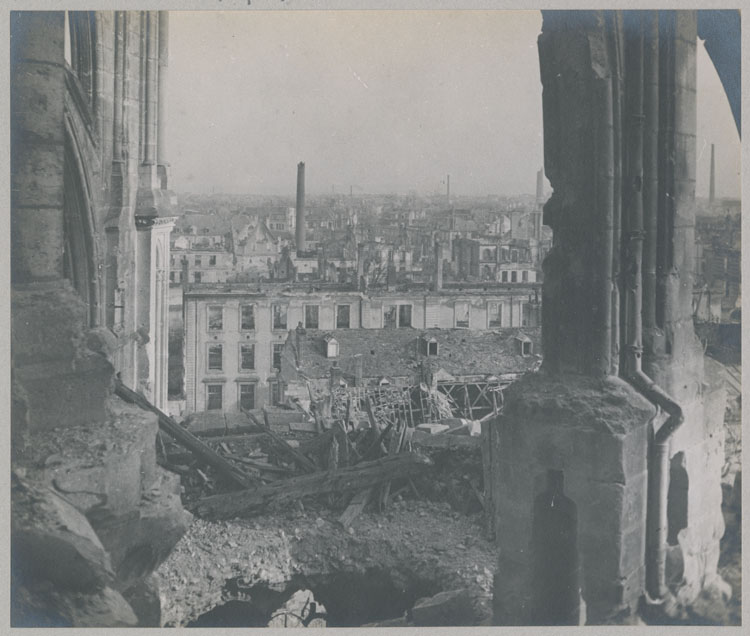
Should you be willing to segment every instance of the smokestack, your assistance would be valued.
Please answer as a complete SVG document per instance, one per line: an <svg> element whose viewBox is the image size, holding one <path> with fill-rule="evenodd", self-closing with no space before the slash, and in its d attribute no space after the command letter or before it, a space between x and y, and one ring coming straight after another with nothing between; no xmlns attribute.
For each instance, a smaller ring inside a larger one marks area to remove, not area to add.
<svg viewBox="0 0 750 636"><path fill-rule="evenodd" d="M295 236L297 253L301 253L305 251L305 221L304 210L305 188L305 166L304 162L299 162L297 168L297 184L296 207L296 232Z"/></svg>
<svg viewBox="0 0 750 636"><path fill-rule="evenodd" d="M447 204L450 205L450 174L448 174L447 177L447 191L446 195L447 199Z"/></svg>
<svg viewBox="0 0 750 636"><path fill-rule="evenodd" d="M364 247L365 247L363 243L359 243L357 247L357 275L356 284L359 290L363 292L364 284L363 280L364 276Z"/></svg>
<svg viewBox="0 0 750 636"><path fill-rule="evenodd" d="M435 241L435 245L434 250L435 260L434 289L436 291L441 291L443 284L443 246L439 241Z"/></svg>
<svg viewBox="0 0 750 636"><path fill-rule="evenodd" d="M710 172L709 195L709 203L712 204L714 203L715 195L715 165L714 144L711 144L711 151Z"/></svg>
<svg viewBox="0 0 750 636"><path fill-rule="evenodd" d="M539 206L543 203L544 193L544 171L542 167L537 173L536 197L536 201Z"/></svg>

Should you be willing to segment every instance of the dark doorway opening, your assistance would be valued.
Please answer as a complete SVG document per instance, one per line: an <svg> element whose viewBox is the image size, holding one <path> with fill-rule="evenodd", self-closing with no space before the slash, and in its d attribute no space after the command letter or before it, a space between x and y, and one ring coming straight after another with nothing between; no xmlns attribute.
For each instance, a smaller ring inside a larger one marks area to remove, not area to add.
<svg viewBox="0 0 750 636"><path fill-rule="evenodd" d="M577 540L577 509L575 503L563 494L563 471L549 470L547 474L547 489L534 500L532 532L533 576L532 587L533 591L530 624L545 625L578 625L580 605Z"/></svg>

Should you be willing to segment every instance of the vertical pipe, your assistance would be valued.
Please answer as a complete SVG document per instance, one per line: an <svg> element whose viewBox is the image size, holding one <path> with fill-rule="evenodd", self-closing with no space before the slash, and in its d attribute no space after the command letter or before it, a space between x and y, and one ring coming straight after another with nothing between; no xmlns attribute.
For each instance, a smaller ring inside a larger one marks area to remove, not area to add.
<svg viewBox="0 0 750 636"><path fill-rule="evenodd" d="M612 359L611 373L616 374L620 372L621 330L623 311L621 304L621 235L623 222L622 215L622 166L624 151L622 140L622 116L624 67L620 24L621 16L620 12L608 12L611 21L608 40L610 60L613 71L612 89L613 93L613 152L614 170L613 193L613 226L612 235L613 247L611 269L612 273L611 344Z"/></svg>
<svg viewBox="0 0 750 636"><path fill-rule="evenodd" d="M652 334L656 324L655 306L656 296L657 221L658 199L658 139L659 117L659 22L658 11L649 11L646 15L644 50L644 93L643 98L644 112L643 173L643 208L645 236L644 241L642 271L642 322L645 338L646 355L653 355Z"/></svg>
<svg viewBox="0 0 750 636"><path fill-rule="evenodd" d="M157 59L158 53L157 48L158 27L156 23L158 13L149 10L146 14L146 67L145 96L145 128L144 163L152 166L155 162L157 115L156 109L157 105L157 84L158 76Z"/></svg>
<svg viewBox="0 0 750 636"><path fill-rule="evenodd" d="M158 98L157 163L162 166L167 164L166 129L167 131L167 89L168 67L168 35L169 15L168 11L158 11Z"/></svg>
<svg viewBox="0 0 750 636"><path fill-rule="evenodd" d="M642 351L642 326L641 267L643 248L643 223L644 219L642 193L643 167L643 111L644 95L643 84L644 70L643 66L644 44L641 12L629 13L629 26L627 30L628 94L627 124L628 132L627 203L628 233L626 237L627 269L626 289L628 297L627 346L633 355L628 357L639 362L639 370ZM627 373L634 373L637 369L630 368Z"/></svg>
<svg viewBox="0 0 750 636"><path fill-rule="evenodd" d="M115 70L113 92L113 160L120 161L123 155L122 151L123 131L123 93L124 71L125 43L124 12L118 11L115 14Z"/></svg>
<svg viewBox="0 0 750 636"><path fill-rule="evenodd" d="M595 272L595 310L593 314L596 346L592 348L593 352L590 368L599 375L609 375L611 371L612 297L613 223L614 205L613 98L612 77L595 80L598 117L595 139L596 193L595 218L598 226L594 234L599 244Z"/></svg>

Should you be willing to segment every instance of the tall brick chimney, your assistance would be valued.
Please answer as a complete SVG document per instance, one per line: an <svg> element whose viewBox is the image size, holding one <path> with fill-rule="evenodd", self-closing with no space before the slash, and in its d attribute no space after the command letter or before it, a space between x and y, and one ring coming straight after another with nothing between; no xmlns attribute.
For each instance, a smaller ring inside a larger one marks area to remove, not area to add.
<svg viewBox="0 0 750 636"><path fill-rule="evenodd" d="M434 252L435 264L433 285L435 291L441 291L443 284L443 246L439 241L435 241L434 248Z"/></svg>
<svg viewBox="0 0 750 636"><path fill-rule="evenodd" d="M306 247L305 242L305 221L304 210L305 188L305 166L304 162L299 162L297 168L297 182L296 205L296 231L295 236L297 253L301 253L305 251Z"/></svg>
<svg viewBox="0 0 750 636"><path fill-rule="evenodd" d="M364 270L365 260L365 247L364 243L359 243L357 246L357 275L356 282L357 288L361 291L363 291L365 286L363 278L365 274Z"/></svg>

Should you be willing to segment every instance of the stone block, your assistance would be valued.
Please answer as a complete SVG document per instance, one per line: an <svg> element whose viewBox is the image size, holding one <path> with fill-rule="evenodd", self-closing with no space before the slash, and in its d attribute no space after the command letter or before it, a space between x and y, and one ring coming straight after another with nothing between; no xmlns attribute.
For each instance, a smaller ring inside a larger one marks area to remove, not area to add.
<svg viewBox="0 0 750 636"><path fill-rule="evenodd" d="M16 66L18 74L14 80L11 107L14 143L14 150L20 148L20 143L26 144L30 143L63 144L64 137L63 105L66 91L63 67L22 61Z"/></svg>
<svg viewBox="0 0 750 636"><path fill-rule="evenodd" d="M493 625L524 625L528 624L531 601L528 565L524 562L515 561L501 555L493 579Z"/></svg>
<svg viewBox="0 0 750 636"><path fill-rule="evenodd" d="M630 480L632 475L638 475L644 473L647 469L648 437L648 423L646 421L643 426L635 428L625 435L622 441L622 456L624 476L626 480Z"/></svg>
<svg viewBox="0 0 750 636"><path fill-rule="evenodd" d="M109 394L113 368L107 360L96 354L92 354L85 369L60 373L58 368L51 368L45 365L29 365L19 368L17 373L19 381L29 397L29 421L31 430L47 430L62 426L76 426L94 424L106 420L105 400Z"/></svg>
<svg viewBox="0 0 750 636"><path fill-rule="evenodd" d="M586 581L593 580L609 581L618 579L620 575L620 561L623 539L622 534L614 535L608 533L594 534L584 534L579 531L578 545L579 553L579 561L581 565L583 576Z"/></svg>
<svg viewBox="0 0 750 636"><path fill-rule="evenodd" d="M31 60L56 63L60 65L64 64L64 11L19 11L11 13L10 31L12 59L19 60Z"/></svg>
<svg viewBox="0 0 750 636"><path fill-rule="evenodd" d="M14 364L18 367L49 361L65 360L67 369L71 368L73 359L78 355L80 343L84 336L83 326L86 322L86 306L67 281L61 281L57 283L30 286L27 290L14 289L11 294L12 314L12 351Z"/></svg>
<svg viewBox="0 0 750 636"><path fill-rule="evenodd" d="M648 476L647 471L637 475L631 475L625 488L622 515L622 527L625 531L641 527L646 516L648 491Z"/></svg>
<svg viewBox="0 0 750 636"><path fill-rule="evenodd" d="M85 516L59 495L43 485L13 474L12 486L11 539L14 575L18 583L27 587L46 581L61 589L72 591L90 591L110 584L113 580L113 570L109 556Z"/></svg>
<svg viewBox="0 0 750 636"><path fill-rule="evenodd" d="M129 588L134 582L151 573L161 564L185 532L192 520L192 515L183 510L179 493L179 477L161 470L159 477L149 492L145 494L136 510L93 511L88 514L92 524L103 544L109 551L116 575L118 588Z"/></svg>
<svg viewBox="0 0 750 636"><path fill-rule="evenodd" d="M64 154L63 144L19 144L12 149L11 202L14 215L20 215L30 226L43 221L43 217L37 217L35 209L29 210L25 208L49 208L57 210L62 223L63 196L64 190L63 182ZM24 227L25 236L35 237L32 230ZM54 235L56 239L62 237L62 224L58 234Z"/></svg>
<svg viewBox="0 0 750 636"><path fill-rule="evenodd" d="M11 265L12 279L14 283L23 283L59 279L63 277L63 223L62 210L58 208L26 209L15 208L11 217L11 242L13 246Z"/></svg>
<svg viewBox="0 0 750 636"><path fill-rule="evenodd" d="M587 492L576 493L566 488L566 494L576 502L578 507L578 533L585 535L594 534L615 536L622 532L623 514L625 507L625 486L617 483L597 483L588 485Z"/></svg>

